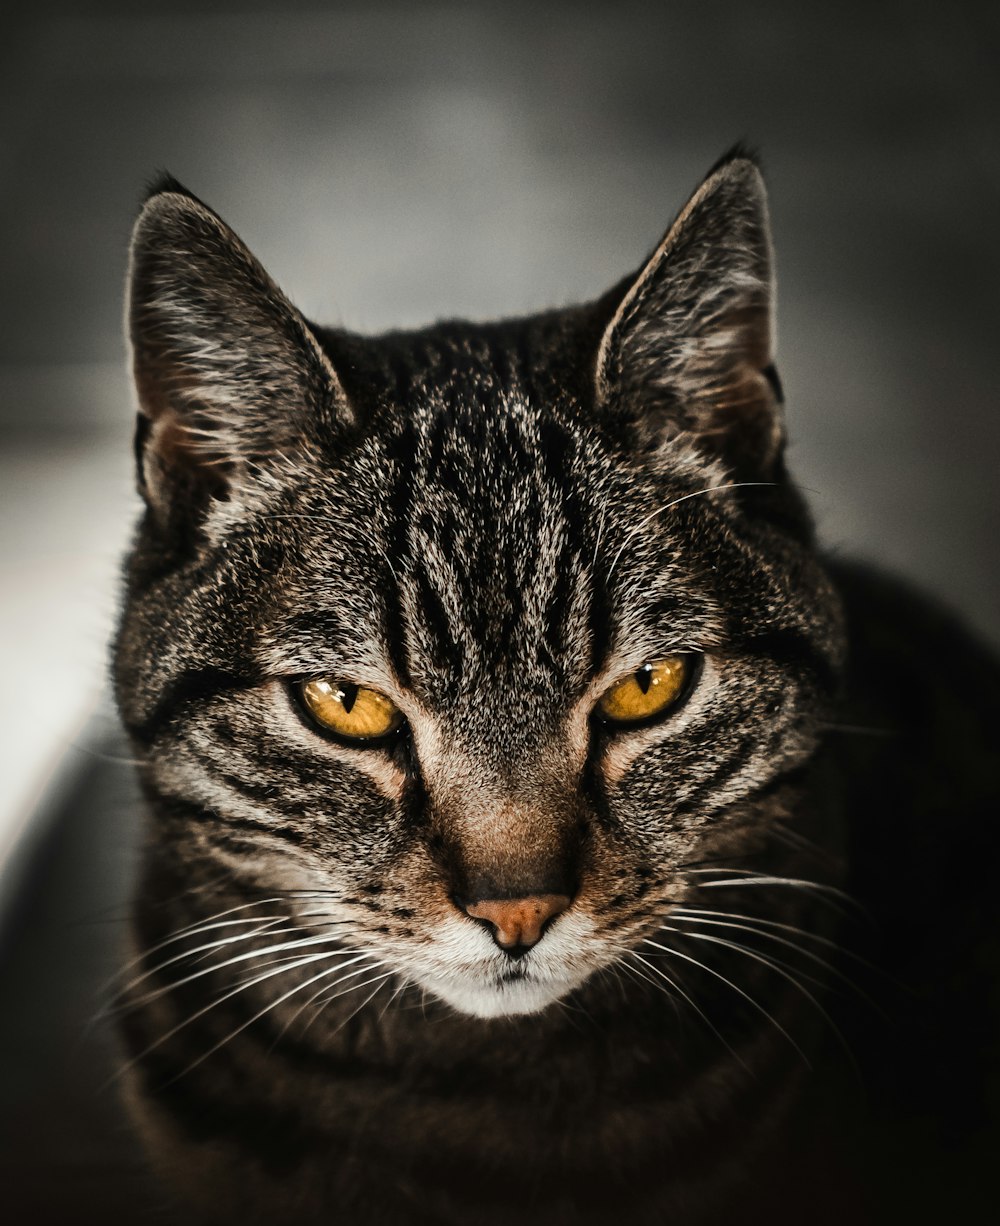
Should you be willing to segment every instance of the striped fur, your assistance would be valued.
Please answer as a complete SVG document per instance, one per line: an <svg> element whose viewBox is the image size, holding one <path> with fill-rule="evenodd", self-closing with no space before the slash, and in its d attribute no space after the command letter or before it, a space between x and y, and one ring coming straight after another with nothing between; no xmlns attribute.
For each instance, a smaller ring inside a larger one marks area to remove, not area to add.
<svg viewBox="0 0 1000 1226"><path fill-rule="evenodd" d="M151 818L145 873L135 907L136 962L122 995L132 1101L157 1165L214 1220L389 1222L542 1222L695 1220L738 1185L784 1114L820 1025L799 984L683 925L682 908L712 908L711 874L748 864L765 878L838 877L836 854L811 865L787 825L827 837L820 742L842 665L840 610L779 453L783 429L772 364L771 259L762 183L753 163L737 155L716 168L641 273L591 305L490 325L454 323L372 339L307 324L215 214L172 182L151 196L136 227L130 316L140 410L139 478L148 506L131 558L115 667L119 706L140 758ZM346 747L311 729L291 695L297 680L338 676L388 693L407 717L408 734L384 749ZM613 733L592 718L600 693L648 660L689 652L698 676L677 713L653 725ZM455 899L566 892L574 901L525 957L509 958ZM823 932L814 892L772 889L760 917Z"/></svg>

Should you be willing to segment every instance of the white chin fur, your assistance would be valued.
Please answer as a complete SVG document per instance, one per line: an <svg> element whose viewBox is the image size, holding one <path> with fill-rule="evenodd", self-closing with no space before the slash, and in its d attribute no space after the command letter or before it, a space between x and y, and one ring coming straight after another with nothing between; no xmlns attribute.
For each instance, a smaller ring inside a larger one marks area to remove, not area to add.
<svg viewBox="0 0 1000 1226"><path fill-rule="evenodd" d="M460 1013L479 1018L489 1018L528 1015L540 1012L563 997L577 985L563 981L546 984L530 980L522 980L486 986L437 980L422 985Z"/></svg>

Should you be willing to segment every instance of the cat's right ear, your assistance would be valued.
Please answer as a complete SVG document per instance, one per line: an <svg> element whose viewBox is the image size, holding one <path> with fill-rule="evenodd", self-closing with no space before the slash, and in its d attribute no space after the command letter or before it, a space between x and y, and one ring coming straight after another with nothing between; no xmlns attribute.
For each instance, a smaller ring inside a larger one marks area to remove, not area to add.
<svg viewBox="0 0 1000 1226"><path fill-rule="evenodd" d="M309 326L231 229L210 209L173 180L164 180L148 197L135 226L131 245L127 321L139 408L136 442L139 491L163 526L202 515L211 498L228 498L249 485L271 457L290 454L309 437L311 421L323 420L327 430L352 424L352 412L338 377Z"/></svg>

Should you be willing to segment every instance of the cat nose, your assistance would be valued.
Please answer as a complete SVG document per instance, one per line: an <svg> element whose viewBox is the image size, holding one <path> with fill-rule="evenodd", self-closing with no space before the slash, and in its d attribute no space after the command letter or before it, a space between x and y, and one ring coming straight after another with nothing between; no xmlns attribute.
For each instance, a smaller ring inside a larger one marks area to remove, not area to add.
<svg viewBox="0 0 1000 1226"><path fill-rule="evenodd" d="M514 956L524 953L540 940L549 921L569 907L572 899L564 894L541 894L526 897L506 899L484 899L473 902L459 903L463 910L472 918L484 921L491 927L494 939L500 947Z"/></svg>

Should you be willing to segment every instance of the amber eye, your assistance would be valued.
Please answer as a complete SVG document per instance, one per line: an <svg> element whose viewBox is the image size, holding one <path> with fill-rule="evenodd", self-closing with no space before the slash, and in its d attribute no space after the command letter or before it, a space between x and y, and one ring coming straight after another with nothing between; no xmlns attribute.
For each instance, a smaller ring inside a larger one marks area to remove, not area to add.
<svg viewBox="0 0 1000 1226"><path fill-rule="evenodd" d="M618 724L636 724L653 718L668 711L684 695L691 672L690 657L677 654L644 664L641 668L608 689L597 703L597 713L606 722Z"/></svg>
<svg viewBox="0 0 1000 1226"><path fill-rule="evenodd" d="M302 704L311 717L320 727L345 739L361 743L378 741L398 730L404 722L404 716L390 699L377 691L351 683L324 678L301 683L298 688Z"/></svg>

